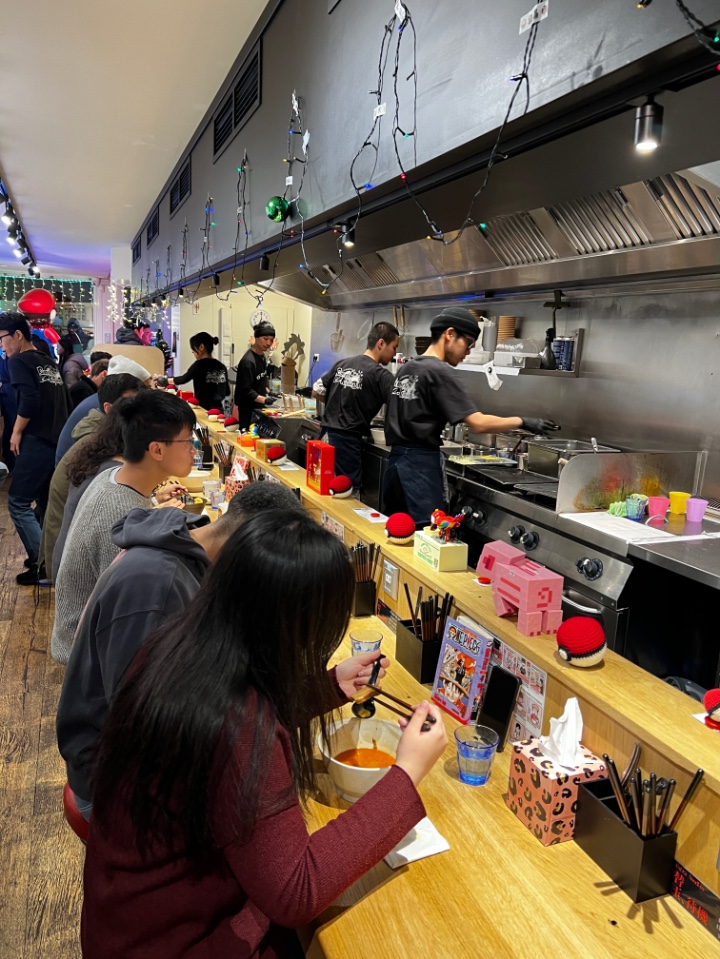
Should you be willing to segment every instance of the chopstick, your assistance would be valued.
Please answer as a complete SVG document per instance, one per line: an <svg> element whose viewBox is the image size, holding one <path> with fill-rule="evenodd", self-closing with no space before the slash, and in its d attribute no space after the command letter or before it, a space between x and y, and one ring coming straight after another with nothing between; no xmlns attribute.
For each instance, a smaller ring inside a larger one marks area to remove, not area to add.
<svg viewBox="0 0 720 959"><path fill-rule="evenodd" d="M366 702L371 699L396 714L409 721L413 716L413 712L411 706L405 701L389 693L374 684L368 683L364 689L358 691L356 695L352 697L355 702ZM435 717L428 715L421 727L422 731L427 732L436 722ZM404 707L404 711L399 710L394 706L384 701L380 697L391 700L391 701ZM364 692L368 689L372 690L373 695L369 696Z"/></svg>
<svg viewBox="0 0 720 959"><path fill-rule="evenodd" d="M405 582L404 587L408 604L413 631L417 639L420 639L418 626L414 611L409 589L407 582Z"/></svg>

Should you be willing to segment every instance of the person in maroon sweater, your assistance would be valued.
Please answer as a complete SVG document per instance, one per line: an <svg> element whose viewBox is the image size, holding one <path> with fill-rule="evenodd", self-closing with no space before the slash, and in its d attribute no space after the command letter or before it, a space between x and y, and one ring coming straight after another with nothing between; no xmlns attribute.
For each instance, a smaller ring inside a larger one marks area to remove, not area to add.
<svg viewBox="0 0 720 959"><path fill-rule="evenodd" d="M318 915L361 875L382 859L426 814L416 787L447 746L440 710L423 701L403 728L395 763L382 780L338 818L309 836L300 805L315 787L314 742L318 728L326 735L327 715L367 682L375 653L346 660L328 672L327 665L347 629L354 585L347 549L306 514L273 509L251 519L226 542L190 606L144 644L117 691L98 748L91 821L85 868L81 939L84 959L289 959L302 955L294 930ZM426 733L421 727L429 713L437 720ZM272 590L273 603L260 602Z"/></svg>

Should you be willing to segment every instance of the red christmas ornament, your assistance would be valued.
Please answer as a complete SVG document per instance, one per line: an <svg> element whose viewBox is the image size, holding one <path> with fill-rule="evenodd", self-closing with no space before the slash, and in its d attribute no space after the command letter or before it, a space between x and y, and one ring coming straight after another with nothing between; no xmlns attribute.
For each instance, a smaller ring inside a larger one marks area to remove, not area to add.
<svg viewBox="0 0 720 959"><path fill-rule="evenodd" d="M573 617L561 623L556 636L560 656L568 662L576 666L586 667L595 665L602 661L606 648L606 640L604 630L598 621L589 617Z"/></svg>
<svg viewBox="0 0 720 959"><path fill-rule="evenodd" d="M353 491L353 487L350 478L346 476L338 476L330 483L329 490L330 495L338 499L351 497Z"/></svg>
<svg viewBox="0 0 720 959"><path fill-rule="evenodd" d="M394 513L389 517L385 526L385 533L389 542L398 545L407 545L411 543L413 539L415 531L415 523L411 516L405 513Z"/></svg>

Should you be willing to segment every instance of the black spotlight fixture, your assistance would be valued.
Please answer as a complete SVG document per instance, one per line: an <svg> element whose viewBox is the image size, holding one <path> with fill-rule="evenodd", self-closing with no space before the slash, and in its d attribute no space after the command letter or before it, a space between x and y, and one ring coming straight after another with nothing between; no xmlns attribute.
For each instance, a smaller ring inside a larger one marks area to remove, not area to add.
<svg viewBox="0 0 720 959"><path fill-rule="evenodd" d="M349 249L355 247L355 227L344 226L342 236L342 244L344 248Z"/></svg>
<svg viewBox="0 0 720 959"><path fill-rule="evenodd" d="M641 153L649 153L654 151L660 144L662 137L664 108L654 101L654 96L650 94L645 104L636 108L634 141L636 150Z"/></svg>
<svg viewBox="0 0 720 959"><path fill-rule="evenodd" d="M40 274L40 270L39 266L35 263L34 263L31 268L31 272L37 276L41 275Z"/></svg>
<svg viewBox="0 0 720 959"><path fill-rule="evenodd" d="M30 264L31 260L30 256L26 254L21 258L21 262L25 265Z"/></svg>
<svg viewBox="0 0 720 959"><path fill-rule="evenodd" d="M263 254L260 259L260 270L264 272L268 272L270 265L268 256L265 254Z"/></svg>
<svg viewBox="0 0 720 959"><path fill-rule="evenodd" d="M216 288L220 286L220 275L216 273L213 273L213 283Z"/></svg>
<svg viewBox="0 0 720 959"><path fill-rule="evenodd" d="M183 300L184 298L184 289L183 287L179 287L178 292L178 300Z"/></svg>
<svg viewBox="0 0 720 959"><path fill-rule="evenodd" d="M6 227L10 227L16 225L17 221L14 214L13 208L11 203L7 202L5 211L0 218L2 222Z"/></svg>

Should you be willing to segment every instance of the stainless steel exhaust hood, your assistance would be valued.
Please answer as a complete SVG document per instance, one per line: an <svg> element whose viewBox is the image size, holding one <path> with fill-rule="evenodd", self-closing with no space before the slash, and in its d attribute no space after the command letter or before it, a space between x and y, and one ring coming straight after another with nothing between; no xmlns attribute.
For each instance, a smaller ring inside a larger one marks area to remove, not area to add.
<svg viewBox="0 0 720 959"><path fill-rule="evenodd" d="M720 278L720 163L714 163L630 184L537 209L490 218L482 232L473 227L466 230L457 243L447 246L425 239L346 259L342 274L336 277L337 266L324 265L315 270L324 281L334 280L322 305L334 310L355 309L398 303L420 304L443 299L483 297L486 292L518 292L565 287L570 289L619 287L632 282L703 275ZM309 300L306 278L290 275L276 278L275 288L301 300Z"/></svg>

